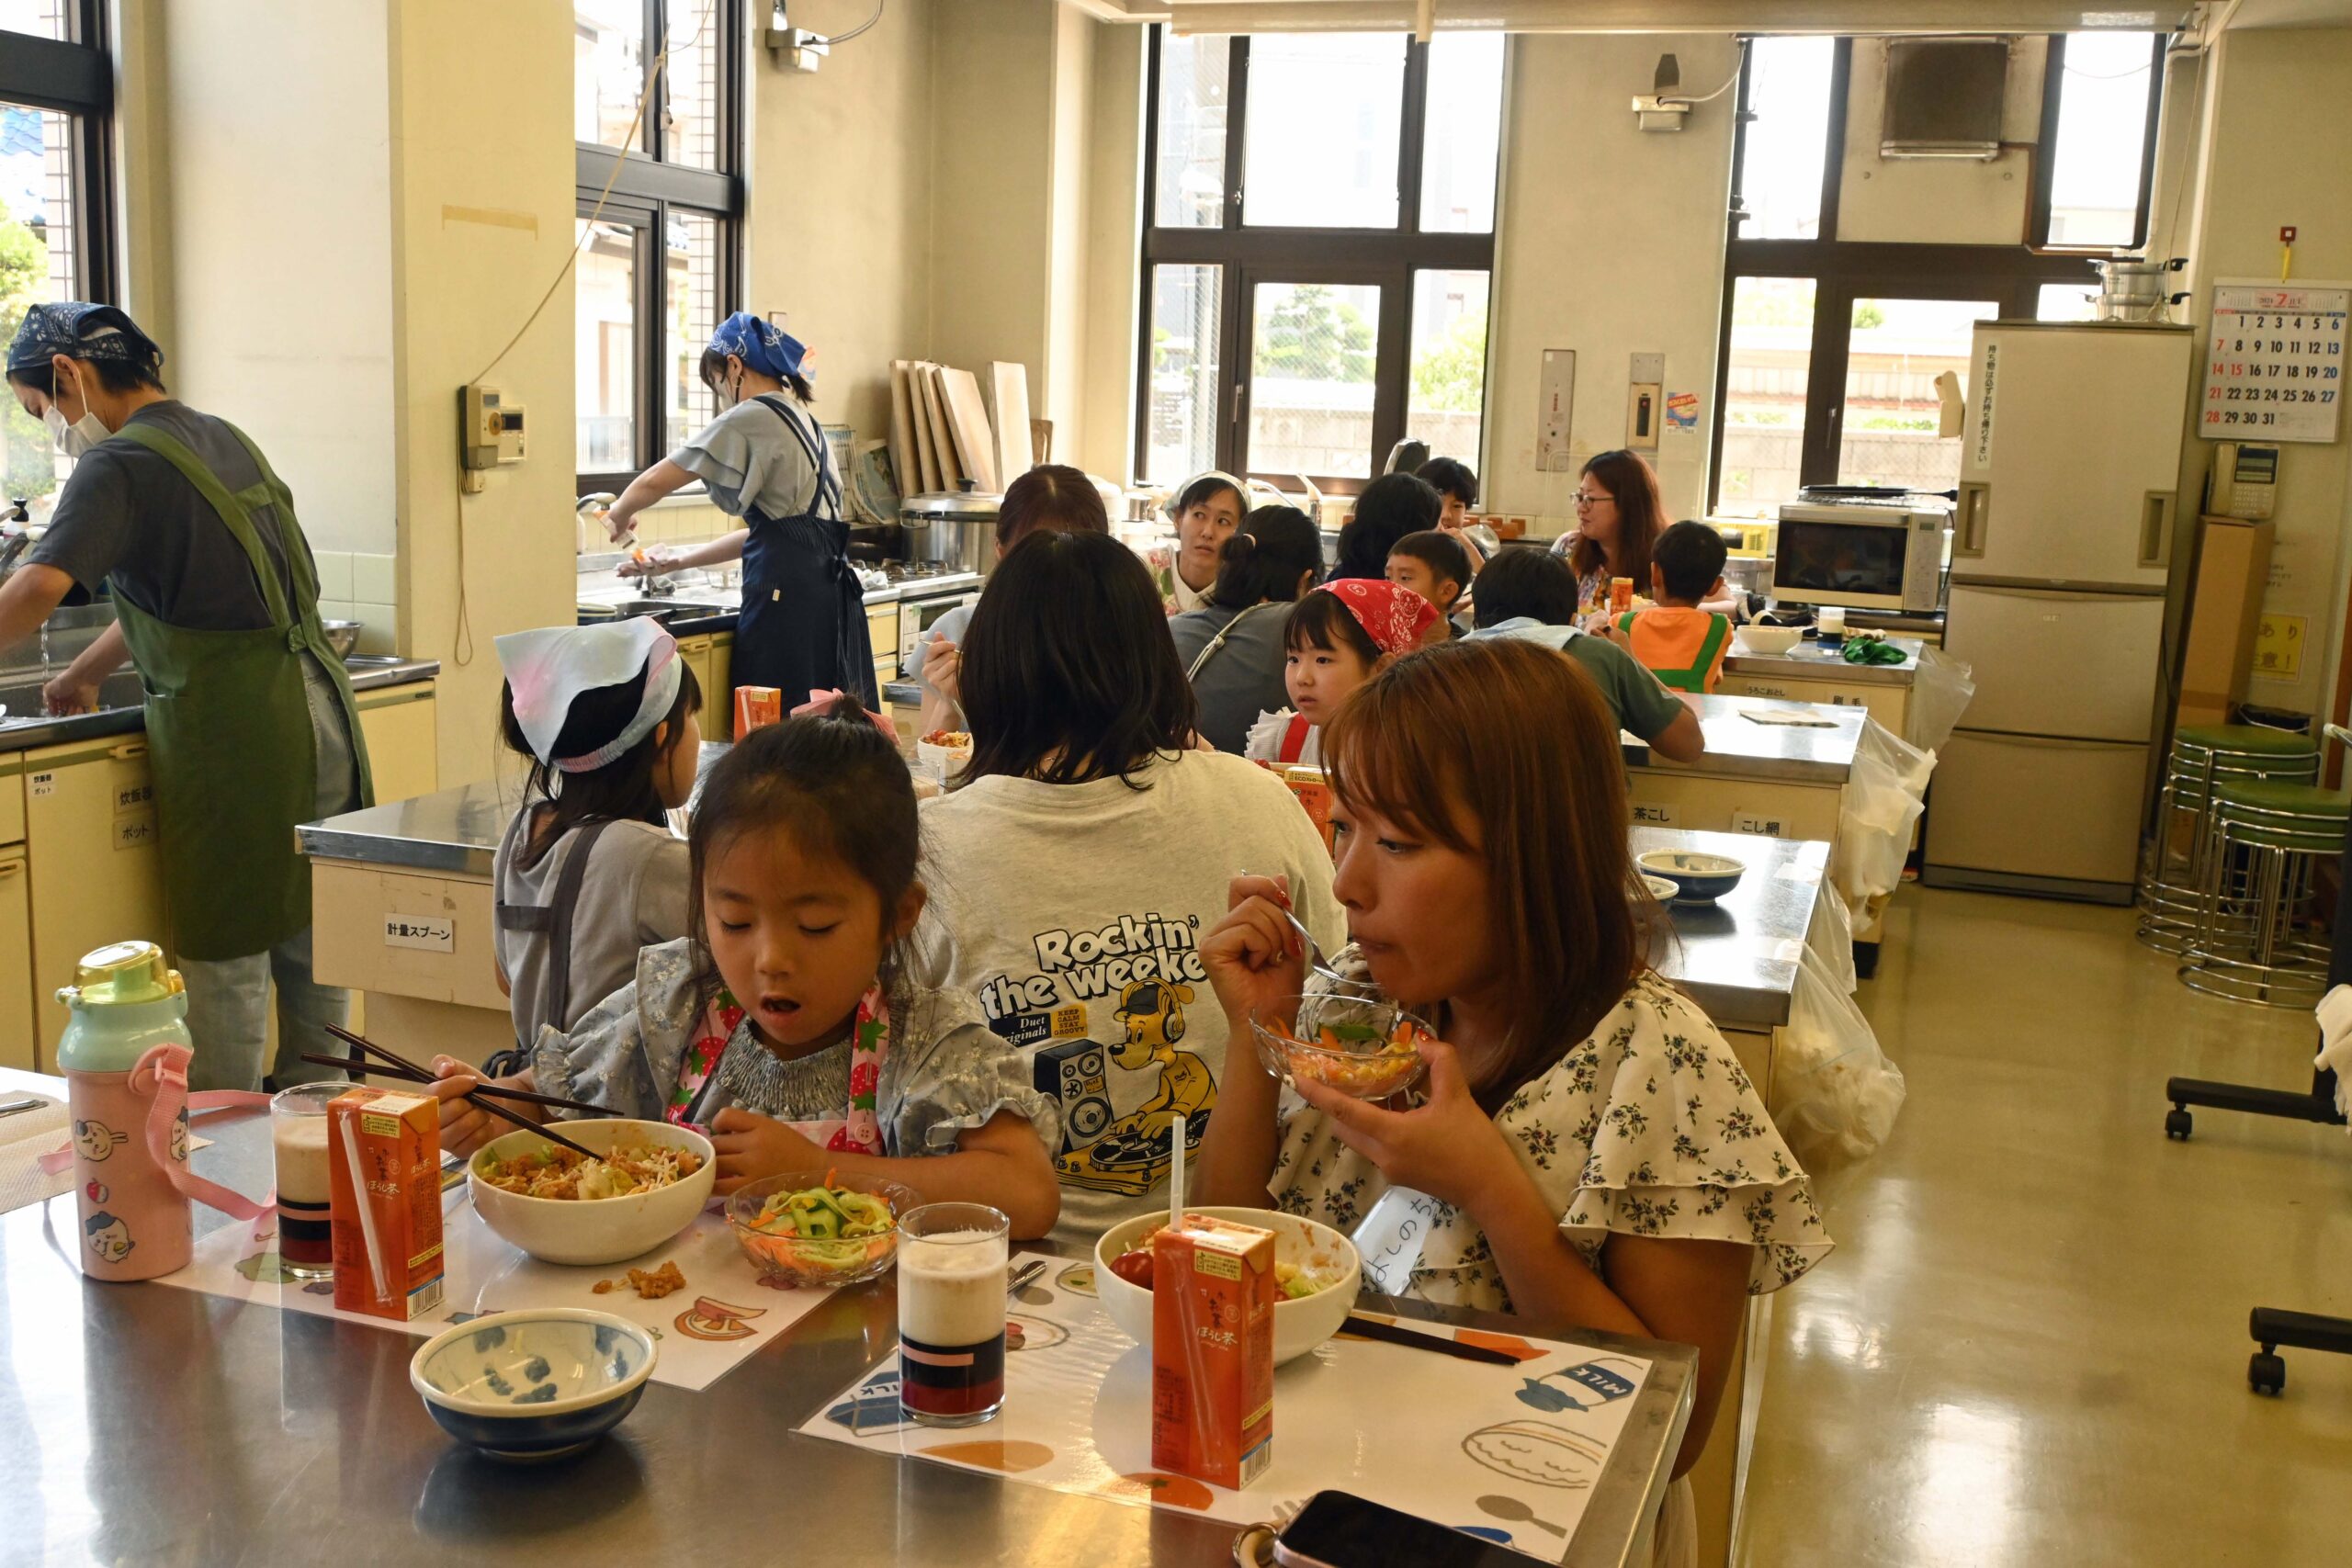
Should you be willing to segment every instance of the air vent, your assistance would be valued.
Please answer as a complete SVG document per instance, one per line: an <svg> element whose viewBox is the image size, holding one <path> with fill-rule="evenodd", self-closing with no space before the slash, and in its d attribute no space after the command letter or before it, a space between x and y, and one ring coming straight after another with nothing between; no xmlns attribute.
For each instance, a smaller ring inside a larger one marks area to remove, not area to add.
<svg viewBox="0 0 2352 1568"><path fill-rule="evenodd" d="M1885 158L1956 158L1989 160L1998 155L2010 44L2003 39L1894 39L1887 43L1884 104L1880 151Z"/></svg>

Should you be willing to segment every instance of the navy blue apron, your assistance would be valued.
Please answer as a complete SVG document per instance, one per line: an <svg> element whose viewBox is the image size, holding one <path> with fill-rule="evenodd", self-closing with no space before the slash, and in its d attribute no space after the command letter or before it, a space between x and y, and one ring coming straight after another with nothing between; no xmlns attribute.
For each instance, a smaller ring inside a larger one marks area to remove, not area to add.
<svg viewBox="0 0 2352 1568"><path fill-rule="evenodd" d="M829 498L838 513L841 492L821 433L794 416L791 407L775 394L761 394L756 400L771 408L810 457L818 480L808 513L775 519L749 503L743 517L750 532L742 558L742 599L732 657L731 678L734 685L775 687L788 708L805 700L811 690L842 689L873 709L880 705L861 585L846 556L849 526L820 510Z"/></svg>

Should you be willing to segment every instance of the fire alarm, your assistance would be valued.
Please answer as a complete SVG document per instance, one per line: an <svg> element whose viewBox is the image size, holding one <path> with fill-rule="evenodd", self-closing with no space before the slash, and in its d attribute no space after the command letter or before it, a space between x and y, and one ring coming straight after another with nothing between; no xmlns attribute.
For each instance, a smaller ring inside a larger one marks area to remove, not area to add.
<svg viewBox="0 0 2352 1568"><path fill-rule="evenodd" d="M2279 232L2280 243L2290 244L2295 243L2298 231L2296 226L2292 225L2281 226Z"/></svg>

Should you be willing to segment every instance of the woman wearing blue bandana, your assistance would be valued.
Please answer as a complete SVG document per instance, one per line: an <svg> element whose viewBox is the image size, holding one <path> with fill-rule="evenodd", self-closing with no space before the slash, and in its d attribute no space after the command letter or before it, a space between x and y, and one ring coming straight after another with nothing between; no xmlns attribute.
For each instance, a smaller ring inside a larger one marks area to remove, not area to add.
<svg viewBox="0 0 2352 1568"><path fill-rule="evenodd" d="M622 575L639 576L742 559L742 598L731 665L734 684L778 688L791 703L808 691L838 689L855 694L869 707L879 705L861 587L846 556L848 528L842 519L842 491L815 415L802 344L749 311L738 311L721 323L702 356L699 373L726 410L701 433L633 480L606 515L616 542L641 509L699 478L716 506L746 525L712 542L684 551L656 550L621 566ZM728 695L718 692L712 700L724 711Z"/></svg>
<svg viewBox="0 0 2352 1568"><path fill-rule="evenodd" d="M277 992L278 1050L273 1076L279 1086L333 1076L299 1059L331 1046L323 1026L346 1020L346 993L313 982L310 866L297 851L295 827L371 801L368 770L344 661L331 651L319 618L316 569L288 491L258 447L234 426L170 398L161 378L162 352L121 310L69 301L33 305L7 350L6 380L23 409L49 425L58 450L75 460L44 536L0 591L0 646L29 636L69 594L111 589L118 619L46 692L52 712L92 706L98 682L129 657L147 691L145 723L171 941L188 987L192 1089L258 1089L272 982ZM122 931L120 937L163 940L165 931Z"/></svg>

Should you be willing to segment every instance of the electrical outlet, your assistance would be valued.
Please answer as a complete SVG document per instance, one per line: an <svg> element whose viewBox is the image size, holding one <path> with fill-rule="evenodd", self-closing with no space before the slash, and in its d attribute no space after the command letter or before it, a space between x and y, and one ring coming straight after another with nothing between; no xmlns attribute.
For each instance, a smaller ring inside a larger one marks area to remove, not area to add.
<svg viewBox="0 0 2352 1568"><path fill-rule="evenodd" d="M1574 461L1569 446L1576 375L1576 354L1574 350L1554 349L1544 351L1539 401L1539 433L1537 446L1537 467L1540 472L1573 472Z"/></svg>

